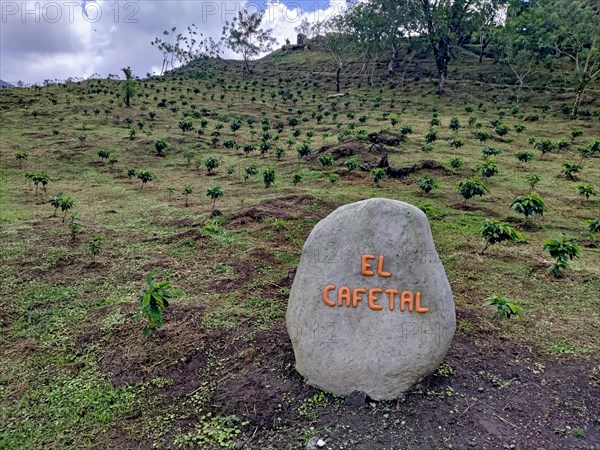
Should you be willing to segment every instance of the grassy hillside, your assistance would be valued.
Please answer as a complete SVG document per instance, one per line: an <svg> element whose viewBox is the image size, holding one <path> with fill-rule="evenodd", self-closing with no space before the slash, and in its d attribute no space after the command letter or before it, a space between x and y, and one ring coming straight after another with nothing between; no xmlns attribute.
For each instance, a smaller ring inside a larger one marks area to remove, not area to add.
<svg viewBox="0 0 600 450"><path fill-rule="evenodd" d="M168 77L140 80L131 108L124 107L118 81L102 80L0 92L0 344L0 448L302 448L312 435L326 439L328 448L567 448L588 448L600 439L598 405L600 255L597 237L587 232L586 220L600 217L598 196L585 200L576 190L582 183L600 187L598 158L582 158L579 149L591 148L600 137L598 105L588 98L589 117L573 121L561 112L561 105L573 101L569 90L526 90L518 95L515 87L488 84L496 66L477 67L475 54L464 53L446 97L436 97L422 60L406 85L377 76L372 88L352 65L344 75L343 98L329 98L334 88L325 55L314 52L286 54L280 51L256 63L251 79L242 80L238 63L225 61L200 62ZM452 285L457 309L458 333L442 368L401 401L370 403L363 409L350 408L340 399L306 386L294 369L293 353L284 326L286 301L304 240L315 224L339 205L371 197L384 197L416 204L428 213L436 246ZM186 293L165 312L165 326L148 337L142 337L138 298L148 273L159 281L168 280ZM548 271L553 261L542 248L546 238L573 237L584 250L559 280ZM507 222L525 235L520 243L494 245L485 252L478 228L489 217ZM509 208L514 197L532 192L525 177L532 172L541 176L536 188L548 209L542 217L524 218ZM457 182L474 176L485 161L497 162L498 174L484 181L490 193L465 202L456 191ZM525 309L522 317L498 321L483 301L494 294L510 297ZM368 134L381 131L398 134L402 126L413 129L400 144L374 147ZM400 176L373 183L368 171L385 154ZM64 221L48 201L59 191L75 200ZM25 174L44 170L51 178L46 190L29 183ZM416 184L424 176L435 177L440 188L424 195ZM126 170L150 170L156 178L144 185ZM533 146L546 138L562 148L544 155ZM565 178L563 164L580 163L576 182ZM220 186L225 195L216 201L217 215L206 190ZM77 214L81 229L73 238L68 225L70 213ZM262 175L267 168L275 169L275 184L266 189ZM88 243L95 236L103 237L100 252L93 257ZM531 162L520 163L514 155L525 150L534 154ZM297 151L304 141L314 155L299 159ZM162 157L156 154L155 141L163 139L168 145ZM354 157L362 167L349 173L344 163ZM205 164L211 156L220 162L209 174ZM259 147L264 133L270 134L271 148ZM194 130L183 132L178 124L190 119ZM334 164L325 167L318 158L330 154ZM458 132L448 128L453 116L460 120ZM483 156L483 147L498 149L498 155ZM437 130L435 142L425 142L430 129ZM475 133L487 132L488 141L480 142ZM464 164L455 169L450 162L458 157ZM496 133L503 123L508 134Z"/></svg>

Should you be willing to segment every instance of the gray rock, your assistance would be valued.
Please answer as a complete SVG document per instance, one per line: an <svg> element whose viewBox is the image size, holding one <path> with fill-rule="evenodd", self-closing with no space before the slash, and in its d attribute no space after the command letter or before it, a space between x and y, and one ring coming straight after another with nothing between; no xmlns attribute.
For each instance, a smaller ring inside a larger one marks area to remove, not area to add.
<svg viewBox="0 0 600 450"><path fill-rule="evenodd" d="M362 407L365 405L366 401L366 393L359 391L355 391L346 396L345 401L346 405L353 407Z"/></svg>
<svg viewBox="0 0 600 450"><path fill-rule="evenodd" d="M315 436L312 436L308 441L305 448L307 450L319 450L319 448L317 445L319 438Z"/></svg>
<svg viewBox="0 0 600 450"><path fill-rule="evenodd" d="M360 390L374 400L395 399L434 371L442 361L450 345L456 326L453 297L445 272L436 252L426 216L420 209L406 203L385 199L370 199L341 207L317 224L306 241L290 294L286 318L287 328L294 347L297 369L310 385L344 396Z"/></svg>

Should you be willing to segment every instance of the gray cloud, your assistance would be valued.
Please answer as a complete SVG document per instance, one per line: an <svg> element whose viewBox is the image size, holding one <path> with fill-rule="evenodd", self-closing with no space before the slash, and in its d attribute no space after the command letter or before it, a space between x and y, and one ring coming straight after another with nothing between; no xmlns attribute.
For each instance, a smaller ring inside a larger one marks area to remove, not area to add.
<svg viewBox="0 0 600 450"><path fill-rule="evenodd" d="M148 72L159 69L162 61L160 52L149 44L156 36L161 36L163 31L175 27L182 32L193 23L207 36L219 39L225 19L230 21L241 7L252 5L256 8L261 5L246 0L236 1L181 0L177 1L117 1L113 0L85 1L12 1L2 0L0 4L2 13L0 31L0 78L11 83L20 80L30 83L40 82L46 79L65 79L69 77L87 77L95 73L105 76L111 73L120 73L120 68L128 65L132 67L136 75L143 76ZM293 27L299 23L301 14L311 21L337 10L345 4L345 0L332 1L332 7L326 11L320 10L311 3L310 9L303 10L299 5L305 6L306 2L289 3L289 7L283 3L271 0L266 3L269 9L262 25L272 29L280 44L287 37L294 37ZM234 57L231 53L225 52L224 57ZM86 17L81 4L85 4Z"/></svg>

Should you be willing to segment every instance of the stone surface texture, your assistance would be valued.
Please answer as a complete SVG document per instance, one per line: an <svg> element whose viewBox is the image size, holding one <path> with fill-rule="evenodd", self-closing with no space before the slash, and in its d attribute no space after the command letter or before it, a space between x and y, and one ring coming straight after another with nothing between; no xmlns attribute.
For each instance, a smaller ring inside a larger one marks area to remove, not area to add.
<svg viewBox="0 0 600 450"><path fill-rule="evenodd" d="M316 225L306 241L291 291L286 316L287 327L295 352L296 368L309 384L338 395L347 395L355 391L362 391L375 400L395 399L437 369L449 348L456 326L454 302L450 286L443 267L437 255L426 215L419 209L409 204L389 199L370 199L340 207ZM370 309L366 293L356 306L338 306L337 290L342 286L367 289L377 288L420 293L422 307L430 308L424 313L399 309L399 294L395 296L394 310L390 310L389 294L379 293L376 304L382 306L381 310ZM361 273L361 259L366 253L376 257L371 262L374 276L366 276ZM377 271L378 255L384 256L382 271L392 273L389 277L378 276ZM323 299L323 290L329 284L337 288L328 293L328 299L336 305L328 306Z"/></svg>

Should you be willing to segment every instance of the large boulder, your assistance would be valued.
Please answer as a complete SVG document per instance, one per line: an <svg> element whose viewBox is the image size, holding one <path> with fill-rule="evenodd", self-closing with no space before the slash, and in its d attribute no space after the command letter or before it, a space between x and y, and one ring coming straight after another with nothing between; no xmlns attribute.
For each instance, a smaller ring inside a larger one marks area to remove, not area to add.
<svg viewBox="0 0 600 450"><path fill-rule="evenodd" d="M450 286L434 246L426 215L416 207L403 202L385 199L370 199L340 207L316 225L306 241L291 290L286 318L287 328L294 347L297 370L310 384L338 395L346 395L360 390L375 400L395 399L437 369L449 348L455 329L455 310Z"/></svg>

